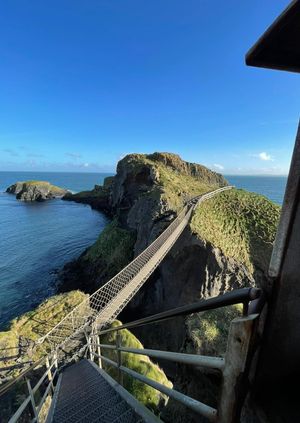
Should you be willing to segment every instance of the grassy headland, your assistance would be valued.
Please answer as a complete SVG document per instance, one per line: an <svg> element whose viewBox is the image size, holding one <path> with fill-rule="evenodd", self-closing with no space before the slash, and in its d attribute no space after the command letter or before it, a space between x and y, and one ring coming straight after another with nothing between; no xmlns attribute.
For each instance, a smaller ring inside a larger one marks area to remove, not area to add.
<svg viewBox="0 0 300 423"><path fill-rule="evenodd" d="M269 263L280 214L280 207L275 204L263 196L238 189L233 189L222 193L204 202L197 208L190 224L192 232L210 243L215 247L220 248L225 255L234 258L240 262L244 263L252 273L255 266L265 270Z"/></svg>

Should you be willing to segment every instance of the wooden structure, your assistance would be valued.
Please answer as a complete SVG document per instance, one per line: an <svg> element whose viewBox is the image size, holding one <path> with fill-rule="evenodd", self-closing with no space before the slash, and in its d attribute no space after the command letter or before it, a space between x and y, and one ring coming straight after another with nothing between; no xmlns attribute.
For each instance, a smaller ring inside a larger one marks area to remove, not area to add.
<svg viewBox="0 0 300 423"><path fill-rule="evenodd" d="M268 310L260 354L254 384L254 401L261 409L262 421L275 422L300 422L300 408L294 385L300 375L300 126L299 126L290 169L279 226L275 242L269 270L270 276L273 280L272 293L268 301ZM248 65L295 72L300 72L300 0L294 0L262 36L246 55L246 61Z"/></svg>

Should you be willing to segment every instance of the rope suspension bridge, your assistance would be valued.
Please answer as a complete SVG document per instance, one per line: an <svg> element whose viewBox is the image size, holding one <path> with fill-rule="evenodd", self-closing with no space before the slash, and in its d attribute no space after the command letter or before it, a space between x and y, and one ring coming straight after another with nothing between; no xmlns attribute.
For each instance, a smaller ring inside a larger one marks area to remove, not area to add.
<svg viewBox="0 0 300 423"><path fill-rule="evenodd" d="M13 414L7 421L13 423L27 415L28 421L41 422L41 411L47 398L52 399L46 422L79 422L156 422L161 421L121 386L122 372L129 375L175 399L194 411L204 416L210 421L224 423L231 423L236 409L236 384L239 383L247 360L252 332L258 313L247 316L248 303L260 297L260 289L247 288L166 312L114 328L105 329L119 314L163 260L188 224L195 208L204 201L232 187L228 186L194 198L188 202L177 217L158 238L120 272L77 306L54 327L36 342L36 346L42 346L46 353L43 358L24 371L15 379L0 387L0 396L9 392L17 382L25 378L29 394ZM126 348L122 347L119 334L122 329L160 321L169 318L233 304L244 303L245 316L231 327L232 338L238 335L242 341L242 346L228 340L228 346L225 359L220 357L210 357L153 350ZM223 385L219 411L213 408L122 366L122 352L126 352L198 366L216 369L223 374ZM117 331L117 346L100 344L100 337L110 331ZM102 368L102 360L118 370L118 382L111 378ZM44 368L44 372L38 382L32 387L29 376L34 370ZM102 355L101 351L108 348L117 351L118 362L114 362ZM36 402L36 392L44 386L44 392L38 405ZM230 356L239 356L237 367L230 360ZM66 351L70 352L68 360L65 356ZM76 363L66 367L71 361ZM98 365L94 364L97 358Z"/></svg>
<svg viewBox="0 0 300 423"><path fill-rule="evenodd" d="M53 350L63 345L80 332L95 323L98 329L108 324L115 319L145 282L158 266L172 247L189 222L192 213L195 207L202 202L224 191L233 188L228 186L203 195L195 197L186 205L177 217L157 239L153 242L139 255L109 281L76 307L60 322L37 342L41 343L48 340Z"/></svg>

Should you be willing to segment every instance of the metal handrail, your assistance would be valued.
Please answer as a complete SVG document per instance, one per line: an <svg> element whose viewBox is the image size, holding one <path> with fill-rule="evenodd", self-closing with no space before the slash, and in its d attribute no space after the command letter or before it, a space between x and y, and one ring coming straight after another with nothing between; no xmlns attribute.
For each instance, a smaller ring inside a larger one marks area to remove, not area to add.
<svg viewBox="0 0 300 423"><path fill-rule="evenodd" d="M29 394L25 399L20 405L13 415L9 420L9 423L15 423L23 413L30 402L32 406L34 413L36 417L33 421L38 421L38 416L43 406L51 388L54 389L53 380L59 371L57 367L52 375L51 370L54 365L57 364L57 358L55 358L51 364L47 360L48 356L42 358L35 363L29 368L24 371L14 379L3 386L0 393L0 396L7 392L13 385L22 379L26 380ZM31 387L29 379L26 378L26 375L33 370L40 364L44 363L46 362L47 369L35 385ZM48 376L49 382L47 387L38 405L36 405L34 395L43 382L47 377Z"/></svg>
<svg viewBox="0 0 300 423"><path fill-rule="evenodd" d="M101 335L122 330L123 329L127 329L152 323L157 323L170 318L176 317L223 307L231 305L243 303L247 311L249 302L259 298L262 294L262 290L258 288L242 288L240 289L226 293L222 295L207 299L202 300L191 304L179 307L163 312L127 323L119 326L99 331L98 334Z"/></svg>
<svg viewBox="0 0 300 423"><path fill-rule="evenodd" d="M124 366L120 365L114 361L100 354L93 353L93 355L101 359L109 364L109 365L118 369L123 373L125 373L134 378L146 384L163 393L184 405L194 411L208 418L211 422L215 422L217 417L217 410L214 408L207 405L184 394L174 389L169 388L166 386L135 371Z"/></svg>
<svg viewBox="0 0 300 423"><path fill-rule="evenodd" d="M43 363L46 359L46 357L42 357L42 358L32 364L32 365L22 372L15 378L10 381L6 382L4 385L0 386L0 396L1 396L5 393L16 383L24 378L27 374L33 370L39 365Z"/></svg>
<svg viewBox="0 0 300 423"><path fill-rule="evenodd" d="M90 345L103 348L101 349L108 349L140 355L144 355L150 357L167 360L179 363L196 366L209 368L216 369L223 371L225 364L225 359L221 357L217 357L207 356L195 354L179 353L167 351L139 348L119 347L115 345L100 344L94 343L90 343Z"/></svg>

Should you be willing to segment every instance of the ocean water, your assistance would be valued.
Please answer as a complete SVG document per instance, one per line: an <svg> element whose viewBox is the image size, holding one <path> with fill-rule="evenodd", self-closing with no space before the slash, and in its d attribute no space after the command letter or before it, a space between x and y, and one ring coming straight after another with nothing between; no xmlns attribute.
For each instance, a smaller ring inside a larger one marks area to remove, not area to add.
<svg viewBox="0 0 300 423"><path fill-rule="evenodd" d="M0 329L13 318L35 307L46 298L55 293L56 272L65 264L79 256L86 248L94 242L107 223L107 218L99 212L91 209L90 206L56 199L40 203L27 203L16 200L14 195L5 193L6 188L17 181L28 180L44 180L76 192L92 188L96 184L102 184L104 178L108 174L58 173L30 172L0 172Z"/></svg>
<svg viewBox="0 0 300 423"><path fill-rule="evenodd" d="M287 181L287 176L256 176L224 175L228 182L238 188L241 188L253 192L264 195L265 196L277 204L282 205L284 196L285 189Z"/></svg>
<svg viewBox="0 0 300 423"><path fill-rule="evenodd" d="M26 180L44 180L68 189L74 192L93 188L94 184L102 184L104 177L109 174L86 173L6 172L0 172L0 328L4 327L11 319L35 307L46 298L55 293L56 273L68 262L76 258L90 245L94 242L107 223L107 218L102 214L92 209L87 205L64 201L57 199L41 203L26 203L16 200L15 196L4 192L7 187L17 181ZM234 176L226 175L227 180L237 187L262 194L278 204L282 204L287 177Z"/></svg>

